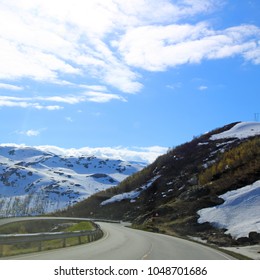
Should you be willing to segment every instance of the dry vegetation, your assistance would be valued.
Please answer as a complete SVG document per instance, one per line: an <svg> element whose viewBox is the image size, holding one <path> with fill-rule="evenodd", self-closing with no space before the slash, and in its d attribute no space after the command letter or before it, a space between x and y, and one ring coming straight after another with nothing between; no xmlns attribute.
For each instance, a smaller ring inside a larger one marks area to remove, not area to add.
<svg viewBox="0 0 260 280"><path fill-rule="evenodd" d="M238 244L229 236L224 234L224 230L215 229L209 223L201 224L197 223L198 216L197 211L202 208L209 207L223 203L219 196L227 191L237 189L259 180L260 174L260 136L241 140L237 139L226 139L211 141L210 136L229 129L235 124L231 124L196 138L189 142L169 150L165 155L158 157L156 161L143 170L129 177L115 188L98 193L86 200L59 214L83 217L91 217L132 221L135 227L154 231L183 236L188 235L194 235L199 236L219 245L227 245ZM128 200L124 200L103 206L99 205L101 202L117 194L131 191L143 185L157 175L161 176L132 203ZM245 241L250 243L250 239Z"/></svg>

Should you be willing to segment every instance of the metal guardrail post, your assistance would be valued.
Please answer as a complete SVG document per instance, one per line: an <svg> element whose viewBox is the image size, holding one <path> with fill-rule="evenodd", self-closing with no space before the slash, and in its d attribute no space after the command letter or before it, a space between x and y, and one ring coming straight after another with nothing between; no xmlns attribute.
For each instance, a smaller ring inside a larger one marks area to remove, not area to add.
<svg viewBox="0 0 260 280"><path fill-rule="evenodd" d="M42 241L40 241L39 240L38 251L42 251Z"/></svg>
<svg viewBox="0 0 260 280"><path fill-rule="evenodd" d="M65 248L66 246L66 238L63 239L63 243L62 247Z"/></svg>

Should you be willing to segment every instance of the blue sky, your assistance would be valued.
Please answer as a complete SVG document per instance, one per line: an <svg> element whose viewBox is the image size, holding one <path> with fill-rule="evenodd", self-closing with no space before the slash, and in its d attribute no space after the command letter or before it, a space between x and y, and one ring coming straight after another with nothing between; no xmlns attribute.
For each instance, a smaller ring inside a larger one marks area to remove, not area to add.
<svg viewBox="0 0 260 280"><path fill-rule="evenodd" d="M10 143L40 146L64 153L92 153L129 159L152 161L157 156L172 147L187 141L198 135L231 122L240 121L254 121L254 113L260 113L259 99L260 55L260 1L192 0L179 1L161 0L91 0L87 1L79 0L47 1L41 0L0 0L0 94L1 134L0 143Z"/></svg>

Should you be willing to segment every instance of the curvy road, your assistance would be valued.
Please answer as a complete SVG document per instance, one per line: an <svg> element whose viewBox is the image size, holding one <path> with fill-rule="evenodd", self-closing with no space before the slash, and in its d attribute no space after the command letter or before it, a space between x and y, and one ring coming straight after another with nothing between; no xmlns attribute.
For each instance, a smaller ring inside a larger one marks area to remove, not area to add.
<svg viewBox="0 0 260 280"><path fill-rule="evenodd" d="M98 222L104 232L104 236L100 240L87 244L53 250L1 258L0 259L25 260L138 260L142 259L153 260L222 260L233 259L233 258L223 253L198 243L178 238L160 234L136 230L126 227L121 224L112 223ZM10 218L12 219L0 219L0 225L3 224L15 221L22 220L23 218ZM32 218L25 218L23 219L34 219Z"/></svg>

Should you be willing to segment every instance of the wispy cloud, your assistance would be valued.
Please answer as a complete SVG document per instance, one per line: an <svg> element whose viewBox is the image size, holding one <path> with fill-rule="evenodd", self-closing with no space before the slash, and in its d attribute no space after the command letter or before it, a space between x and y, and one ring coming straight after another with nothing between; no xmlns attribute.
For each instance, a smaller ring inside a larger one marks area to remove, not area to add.
<svg viewBox="0 0 260 280"><path fill-rule="evenodd" d="M260 38L260 28L253 25L244 25L230 28L223 30L214 30L205 23L199 23L195 25L188 24L180 25L174 24L163 26L144 26L133 29L126 33L121 39L118 46L120 51L124 58L127 64L150 71L164 71L171 67L179 65L195 63L200 63L204 60L221 59L239 55L251 62L258 63L260 52L259 53L260 46L259 42Z"/></svg>
<svg viewBox="0 0 260 280"><path fill-rule="evenodd" d="M0 96L0 107L11 107L30 108L34 108L40 110L47 110L51 111L54 110L58 110L63 109L63 107L58 105L42 105L34 100L33 98L27 97L23 97L5 96Z"/></svg>
<svg viewBox="0 0 260 280"><path fill-rule="evenodd" d="M40 131L38 130L29 130L25 132L26 135L30 137L34 136L38 136L40 133Z"/></svg>
<svg viewBox="0 0 260 280"><path fill-rule="evenodd" d="M202 85L198 87L198 90L203 91L207 90L208 88L208 86Z"/></svg>
<svg viewBox="0 0 260 280"><path fill-rule="evenodd" d="M130 1L120 0L95 0L89 1L77 0L77 6L74 0L55 1L47 0L8 1L2 0L0 4L0 16L2 23L0 27L0 79L4 81L1 86L13 90L19 90L18 86L4 85L5 81L20 79L24 78L62 85L74 85L75 77L96 79L101 85L85 86L80 82L79 87L85 87L89 94L89 101L98 102L106 102L116 99L124 101L122 97L107 92L107 88L112 87L124 93L137 93L143 88L141 70L154 71L164 71L171 67L192 63L200 63L204 60L221 59L241 55L245 60L260 65L260 32L259 27L252 25L240 25L218 31L205 21L196 23L197 15L208 14L222 7L224 0L187 0L181 1L159 0L134 0ZM189 19L189 24L183 23Z"/></svg>
<svg viewBox="0 0 260 280"><path fill-rule="evenodd" d="M120 100L122 101L126 101L126 99L116 94L100 92L96 91L86 91L86 92L75 94L59 96L41 96L35 97L35 100L45 101L61 103L73 104L77 104L83 102L90 102L103 103L108 102L114 99Z"/></svg>
<svg viewBox="0 0 260 280"><path fill-rule="evenodd" d="M29 97L11 96L0 96L0 107L9 107L32 108L42 110L44 109L49 111L54 110L58 110L63 109L63 105L62 107L61 104L72 104L70 105L86 102L104 103L108 102L112 100L117 100L125 102L127 101L125 98L119 95L105 92L91 91L86 91L86 92L74 94L67 95L45 96L33 96ZM50 105L46 105L46 103L51 103ZM57 105L53 103L60 103Z"/></svg>
<svg viewBox="0 0 260 280"><path fill-rule="evenodd" d="M52 152L56 154L73 156L90 155L94 155L98 157L111 158L124 160L129 161L139 161L149 163L153 162L157 157L167 152L167 148L159 146L143 147L96 147L98 148L85 147L77 149L73 148L69 149L66 149L54 146L37 146L40 150Z"/></svg>
<svg viewBox="0 0 260 280"><path fill-rule="evenodd" d="M108 92L108 90L106 86L96 85L88 85L80 84L79 87L82 88L93 91Z"/></svg>
<svg viewBox="0 0 260 280"><path fill-rule="evenodd" d="M30 130L22 131L17 131L16 133L23 135L25 135L29 137L34 137L38 136L41 132L43 130L39 130L29 129Z"/></svg>
<svg viewBox="0 0 260 280"><path fill-rule="evenodd" d="M87 101L97 102L98 103L102 103L109 102L109 101L114 99L126 102L126 99L121 96L120 96L116 94L106 93L91 91L85 93L84 96L85 97Z"/></svg>
<svg viewBox="0 0 260 280"><path fill-rule="evenodd" d="M120 6L124 6L122 1L100 1L96 0L92 1L83 1L79 0L77 5L71 0L64 0L61 5L52 1L44 1L40 0L23 2L19 1L6 1L2 0L0 4L0 16L3 23L0 28L0 32L1 36L0 43L1 50L0 55L1 62L0 69L0 78L5 79L30 78L39 81L44 81L57 83L61 80L63 75L70 75L91 76L98 79L123 91L128 92L135 92L140 90L141 84L136 81L137 75L129 67L125 65L111 49L109 43L104 40L105 36L111 34L115 31L122 28L118 21L125 21L125 25L133 24L137 19L135 14L129 15L122 11ZM113 75L118 75L118 79L113 79ZM126 22L133 17L130 23ZM132 6L137 7L137 2Z"/></svg>
<svg viewBox="0 0 260 280"><path fill-rule="evenodd" d="M51 152L58 155L69 156L73 156L78 157L83 155L87 156L92 155L99 157L108 158L119 159L127 161L138 161L147 163L151 163L159 156L167 152L168 148L159 146L143 147L100 147L94 148L90 147L76 148L69 148L67 149L55 146L46 145L44 146L35 146L35 148L39 149L46 152ZM7 144L0 144L0 146L6 146L25 147L24 143L20 145L18 144L9 143ZM31 134L29 136L34 136L34 130L23 131L24 134ZM35 134L38 134L36 129Z"/></svg>
<svg viewBox="0 0 260 280"><path fill-rule="evenodd" d="M181 82L177 82L177 83L166 85L166 89L167 88L171 90L176 90L181 88L182 87L182 83Z"/></svg>
<svg viewBox="0 0 260 280"><path fill-rule="evenodd" d="M14 91L18 91L23 90L23 87L10 84L6 83L0 83L0 89L5 89Z"/></svg>
<svg viewBox="0 0 260 280"><path fill-rule="evenodd" d="M73 121L74 120L70 117L65 117L65 120L72 123Z"/></svg>

